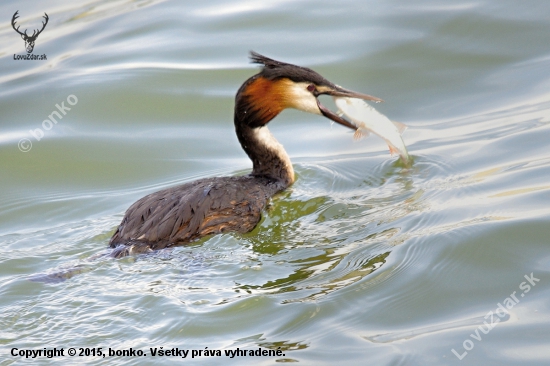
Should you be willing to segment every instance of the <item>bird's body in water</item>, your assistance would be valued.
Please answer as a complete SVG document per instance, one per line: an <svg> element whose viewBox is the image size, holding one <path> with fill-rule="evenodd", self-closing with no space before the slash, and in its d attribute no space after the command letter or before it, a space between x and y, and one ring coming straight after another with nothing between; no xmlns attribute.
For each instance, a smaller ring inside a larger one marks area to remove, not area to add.
<svg viewBox="0 0 550 366"><path fill-rule="evenodd" d="M356 131L356 126L327 109L316 99L321 94L380 101L380 99L344 89L328 81L313 70L273 60L253 52L251 57L252 61L263 65L261 72L248 79L237 92L235 103L234 124L239 142L253 163L252 173L244 176L206 178L156 192L146 196L134 203L127 211L122 221L110 241L110 246L114 248L113 256L118 257L130 254L136 254L192 242L204 236L226 232L249 232L258 224L263 210L272 196L290 186L294 181L294 172L289 158L282 145L271 135L266 125L285 108L292 108L324 116Z"/></svg>

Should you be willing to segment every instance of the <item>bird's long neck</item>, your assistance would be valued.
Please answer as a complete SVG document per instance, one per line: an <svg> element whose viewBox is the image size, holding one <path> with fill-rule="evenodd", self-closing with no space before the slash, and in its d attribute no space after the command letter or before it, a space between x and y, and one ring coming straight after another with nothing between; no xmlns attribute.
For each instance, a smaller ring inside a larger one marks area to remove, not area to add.
<svg viewBox="0 0 550 366"><path fill-rule="evenodd" d="M242 147L252 161L253 165L252 175L269 177L281 181L287 187L291 185L294 181L294 171L289 157L281 144L275 139L266 126L252 128L242 124L236 126L236 130L237 136Z"/></svg>
<svg viewBox="0 0 550 366"><path fill-rule="evenodd" d="M253 163L252 175L263 176L278 180L287 187L294 183L294 171L289 158L282 145L271 134L266 125L272 119L285 108L285 102L279 86L257 75L246 81L237 93L234 119L237 136L242 147Z"/></svg>

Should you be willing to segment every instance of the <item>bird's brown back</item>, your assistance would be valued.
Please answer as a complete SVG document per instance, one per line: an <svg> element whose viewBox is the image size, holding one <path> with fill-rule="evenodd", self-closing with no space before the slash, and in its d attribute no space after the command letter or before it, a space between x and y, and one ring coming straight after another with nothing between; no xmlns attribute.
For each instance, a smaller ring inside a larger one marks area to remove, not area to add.
<svg viewBox="0 0 550 366"><path fill-rule="evenodd" d="M134 252L143 252L191 242L207 235L233 231L244 233L252 230L260 220L261 214L271 196L286 187L278 181L262 177L246 176L203 179L150 194L137 201L127 210L123 219L110 241L110 246L115 247L120 244L131 245L138 249Z"/></svg>

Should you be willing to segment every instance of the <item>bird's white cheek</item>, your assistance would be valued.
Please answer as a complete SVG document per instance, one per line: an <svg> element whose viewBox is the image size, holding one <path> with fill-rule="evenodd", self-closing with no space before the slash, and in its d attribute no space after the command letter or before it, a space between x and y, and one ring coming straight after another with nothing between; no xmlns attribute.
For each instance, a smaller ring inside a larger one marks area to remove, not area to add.
<svg viewBox="0 0 550 366"><path fill-rule="evenodd" d="M311 99L307 99L297 100L296 106L293 108L309 113L321 115L321 112L318 106L317 101L315 97L311 96Z"/></svg>
<svg viewBox="0 0 550 366"><path fill-rule="evenodd" d="M291 97L290 102L290 107L309 113L321 115L321 112L318 107L317 100L307 89L308 84L304 83L298 83L292 85L290 93Z"/></svg>

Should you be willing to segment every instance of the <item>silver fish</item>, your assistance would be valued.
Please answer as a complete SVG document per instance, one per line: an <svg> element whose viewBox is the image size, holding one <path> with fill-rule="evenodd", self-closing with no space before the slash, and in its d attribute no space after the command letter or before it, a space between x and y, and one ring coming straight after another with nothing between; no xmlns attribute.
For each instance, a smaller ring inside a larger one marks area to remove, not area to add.
<svg viewBox="0 0 550 366"><path fill-rule="evenodd" d="M351 119L358 128L353 137L360 138L368 135L372 132L385 140L388 145L391 154L399 154L404 163L408 163L410 159L405 145L401 135L408 126L401 123L392 121L361 99L344 97L334 97L334 100L341 113Z"/></svg>

